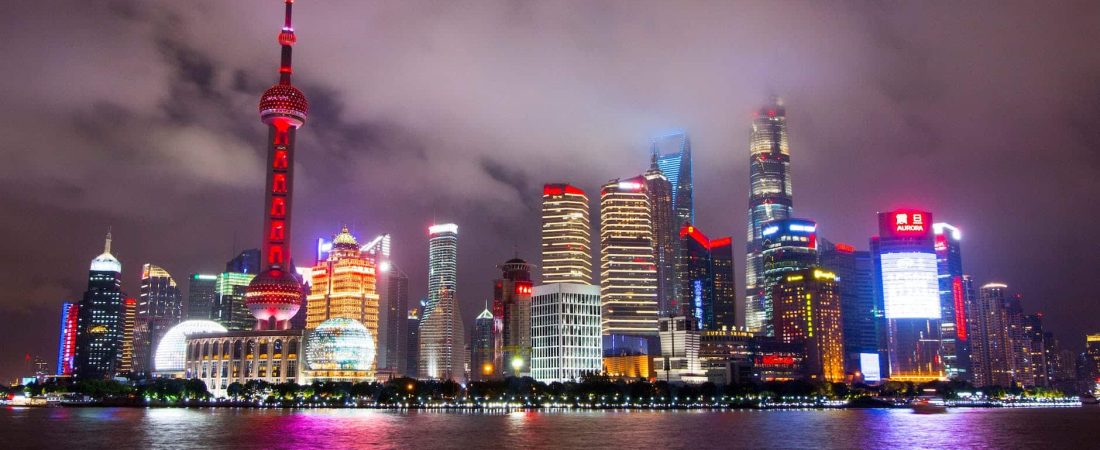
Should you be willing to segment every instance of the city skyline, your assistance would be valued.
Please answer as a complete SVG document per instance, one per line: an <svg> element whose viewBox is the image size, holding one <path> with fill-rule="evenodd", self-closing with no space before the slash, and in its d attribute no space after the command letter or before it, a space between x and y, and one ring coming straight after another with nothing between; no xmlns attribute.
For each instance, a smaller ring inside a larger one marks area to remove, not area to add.
<svg viewBox="0 0 1100 450"><path fill-rule="evenodd" d="M545 144L528 145L535 137L504 136L488 153L469 152L479 140L462 140L452 148L424 134L392 103L365 100L360 111L354 83L337 75L327 79L318 72L355 73L350 69L318 68L341 57L321 26L334 12L313 4L318 13L297 26L313 29L302 59L314 68L295 75L315 99L317 131L302 131L294 250L299 268L306 265L312 240L346 221L359 236L391 232L399 249L394 261L410 270L410 286L425 286L425 229L434 221L452 221L463 228L457 294L465 317L474 317L485 299L494 264L518 253L532 262L538 254L538 196L544 182L569 182L590 193L610 179L644 171L649 162L648 141L670 127L686 129L693 138L695 204L700 227L718 235L733 234L736 248L743 248L744 201L750 112L762 105L770 88L787 100L798 201L794 216L817 220L822 236L866 250L865 240L875 232L874 213L902 207L927 209L962 229L967 271L978 285L1001 280L1024 294L1026 312L1044 311L1050 328L1075 350L1084 344L1074 337L1094 331L1098 305L1069 281L1085 274L1080 267L1058 261L1097 262L1088 245L1056 231L1078 223L1068 204L1095 197L1099 190L1084 171L1097 162L1089 147L1009 125L1031 116L989 118L978 137L955 129L945 109L969 118L988 107L948 100L953 89L910 78L891 85L883 76L875 101L850 103L862 93L853 89L842 94L805 79L769 75L745 81L732 93L715 80L702 85L735 102L695 101L715 119L660 94L621 120L606 113L569 124L585 132L559 134ZM187 175L199 175L204 187L178 176L149 177L131 150L143 145L127 123L103 123L81 107L59 104L56 111L70 116L83 144L111 163L120 186L88 182L83 168L65 177L38 166L49 157L20 159L2 176L6 184L31 187L25 194L6 194L1 203L24 213L3 228L12 236L61 236L32 253L26 243L16 242L11 251L38 256L3 276L14 291L0 302L0 322L43 324L12 332L12 354L0 355L0 376L16 370L24 352L50 358L55 346L57 311L63 301L76 301L84 287L88 259L96 254L105 228L114 227L114 253L123 263L123 291L137 293L139 266L150 262L177 275L220 272L221 263L242 249L255 247L261 177L249 167L262 167L253 98L271 78L270 12L229 5L229 17L250 17L240 31L217 30L218 40L234 44L227 49L185 39L210 27L161 35L129 25L129 32L160 43L154 60L183 91L164 96L137 89L124 98L88 89L85 106L103 101L135 122L152 121L153 132L167 141L148 143L153 152L192 151L196 159L177 168ZM93 17L126 25L140 17L158 18L167 6L131 5L97 13ZM1036 142L1057 156L1077 156L1087 163L1043 172L1045 161L1031 161ZM185 126L165 126L144 106L174 98L185 108L174 112ZM1035 177L1052 173L1059 179L1086 179L1079 197L1059 195L1062 183L1041 184ZM326 171L345 158L375 166L363 175L337 170L330 183ZM577 101L569 106L628 107L623 98ZM1035 100L1009 88L1003 98L986 99L1004 106ZM834 135L826 132L839 105L853 110ZM443 131L463 136L488 117L479 117L472 123L449 124ZM941 97L923 100L904 97L910 88L937 91ZM895 44L919 55L935 38ZM362 61L384 61L391 52L363 51ZM42 144L28 141L26 132L7 131L30 150ZM523 96L532 86L512 80L503 84ZM228 111L211 119L196 116L215 105ZM1057 111L1082 113L1078 104L1057 103ZM100 126L118 126L110 133L80 134ZM49 104L31 109L31 118L50 113ZM407 172L410 180L397 180L380 172ZM1085 110L1084 124L1095 122L1100 112ZM177 19L194 27L200 22L186 13ZM371 156L363 161L349 154L358 147ZM1062 123L1070 132L1087 133L1087 128ZM912 107L912 111L881 115L894 107ZM72 147L62 132L53 145ZM849 167L852 160L866 158L868 165ZM417 300L427 293L416 288L409 297ZM244 55L240 67L225 58ZM744 271L743 261L736 261L737 280ZM237 89L229 79L239 76L244 87ZM102 88L112 83L93 81L91 88ZM352 205L325 199L352 198ZM37 128L46 143L50 129ZM886 60L888 68L909 63ZM660 78L638 82L660 86ZM109 206L99 197L123 201ZM864 131L866 124L889 131ZM777 66L795 63L782 56ZM519 144L524 154L508 153ZM65 189L77 191L75 203ZM82 5L65 14L83 13ZM611 7L607 15L626 13ZM462 189L444 190L453 182Z"/></svg>

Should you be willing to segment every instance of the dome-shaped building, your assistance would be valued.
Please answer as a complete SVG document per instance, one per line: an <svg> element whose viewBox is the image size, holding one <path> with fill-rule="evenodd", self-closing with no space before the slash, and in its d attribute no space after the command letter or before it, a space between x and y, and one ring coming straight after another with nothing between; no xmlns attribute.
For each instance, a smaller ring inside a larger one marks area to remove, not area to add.
<svg viewBox="0 0 1100 450"><path fill-rule="evenodd" d="M245 302L249 310L258 321L260 329L285 329L289 327L289 320L294 317L301 307L302 303L302 287L299 281L291 272L275 268L271 268L261 272L251 280L246 290L245 297Z"/></svg>
<svg viewBox="0 0 1100 450"><path fill-rule="evenodd" d="M323 322L309 334L306 343L306 364L311 374L310 378L337 381L361 381L371 375L376 353L375 342L367 328L357 320L345 318L333 318Z"/></svg>
<svg viewBox="0 0 1100 450"><path fill-rule="evenodd" d="M181 375L185 370L186 342L187 336L201 334L224 333L229 332L226 328L217 322L206 320L187 320L176 325L168 330L161 338L156 348L154 356L154 370L159 375Z"/></svg>

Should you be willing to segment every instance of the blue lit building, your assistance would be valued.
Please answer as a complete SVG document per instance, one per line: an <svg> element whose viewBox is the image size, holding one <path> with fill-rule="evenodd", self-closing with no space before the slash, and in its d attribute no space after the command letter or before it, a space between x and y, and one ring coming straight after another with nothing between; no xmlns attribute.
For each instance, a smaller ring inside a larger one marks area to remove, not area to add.
<svg viewBox="0 0 1100 450"><path fill-rule="evenodd" d="M686 223L695 223L693 200L693 178L690 141L688 135L682 131L655 139L652 144L652 152L657 156L656 165L669 181L671 185L672 204L676 220L674 228Z"/></svg>
<svg viewBox="0 0 1100 450"><path fill-rule="evenodd" d="M939 298L942 314L941 328L942 356L947 377L965 380L972 380L970 365L970 349L967 306L975 300L969 297L964 286L961 252L961 233L958 228L946 223L934 223L933 228L935 236L935 250L937 258Z"/></svg>
<svg viewBox="0 0 1100 450"><path fill-rule="evenodd" d="M762 292L761 313L761 327L755 331L763 332L766 336L775 336L774 322L773 291L788 273L812 268L818 264L816 222L805 219L788 218L765 223L761 230L761 259L764 278L764 288Z"/></svg>
<svg viewBox="0 0 1100 450"><path fill-rule="evenodd" d="M840 243L835 244L823 239L819 239L819 260L821 266L837 275L841 305L845 372L851 374L862 370L861 354L878 354L878 334L879 322L875 315L874 275L873 262L870 252L857 250L851 245Z"/></svg>

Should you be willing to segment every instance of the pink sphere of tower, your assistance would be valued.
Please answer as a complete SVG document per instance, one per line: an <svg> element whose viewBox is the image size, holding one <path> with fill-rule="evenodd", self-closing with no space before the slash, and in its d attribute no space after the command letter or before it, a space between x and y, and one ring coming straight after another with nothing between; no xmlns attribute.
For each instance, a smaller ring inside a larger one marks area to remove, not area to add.
<svg viewBox="0 0 1100 450"><path fill-rule="evenodd" d="M249 284L246 290L245 301L247 307L257 321L258 327L262 329L285 328L287 323L301 309L302 299L302 287L299 282L290 272L276 268L270 268L257 275Z"/></svg>

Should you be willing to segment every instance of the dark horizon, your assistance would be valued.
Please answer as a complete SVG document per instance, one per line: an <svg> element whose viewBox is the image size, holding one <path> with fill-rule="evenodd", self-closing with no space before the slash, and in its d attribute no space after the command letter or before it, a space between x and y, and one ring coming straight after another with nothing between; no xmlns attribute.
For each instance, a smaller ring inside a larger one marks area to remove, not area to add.
<svg viewBox="0 0 1100 450"><path fill-rule="evenodd" d="M497 265L515 254L538 265L540 196L543 183L570 182L590 194L593 225L598 226L598 186L609 179L639 175L649 166L649 140L674 129L687 131L692 140L697 224L709 237L733 236L738 293L744 288L745 223L748 206L748 140L751 115L773 92L784 98L788 114L795 217L815 219L824 238L866 249L877 228L876 213L897 208L922 208L963 231L963 268L979 285L998 280L1021 294L1026 312L1044 312L1044 326L1072 350L1083 350L1085 333L1099 331L1100 304L1084 282L1100 263L1100 235L1074 232L1099 219L1094 205L1100 194L1100 54L1099 3L1070 1L1055 9L1036 4L989 2L870 5L855 2L805 5L632 2L539 3L479 2L474 5L298 1L296 10L295 83L309 96L312 110L298 137L293 253L300 266L312 263L313 243L347 225L362 242L387 231L393 235L394 261L410 275L410 300L426 296L427 226L451 221L459 224L459 297L465 318L473 318L490 295ZM265 128L255 112L260 93L277 80L279 4L210 4L122 1L102 5L88 2L20 3L0 22L10 68L0 88L7 106L0 114L0 136L6 137L0 203L11 214L0 224L12 259L1 274L0 329L7 330L0 375L5 381L21 373L24 353L41 356L53 369L62 301L77 301L86 287L88 263L102 251L104 232L111 227L127 293L136 296L141 264L152 263L169 270L185 292L189 273L215 273L241 249L259 247Z"/></svg>

